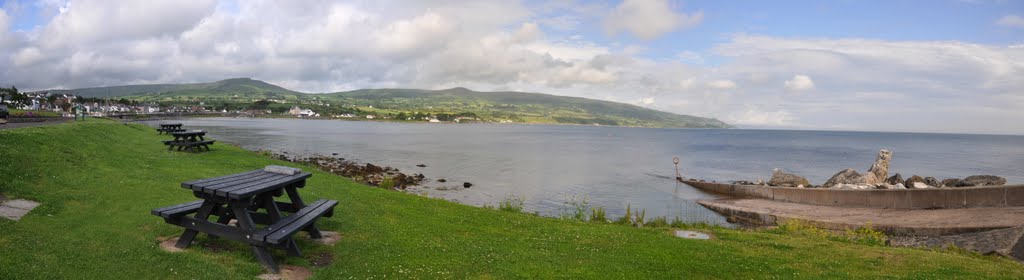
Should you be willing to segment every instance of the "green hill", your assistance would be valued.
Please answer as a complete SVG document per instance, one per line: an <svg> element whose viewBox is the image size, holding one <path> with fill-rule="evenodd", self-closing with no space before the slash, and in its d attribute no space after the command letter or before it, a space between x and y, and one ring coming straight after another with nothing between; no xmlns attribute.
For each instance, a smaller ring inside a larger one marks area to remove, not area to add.
<svg viewBox="0 0 1024 280"><path fill-rule="evenodd" d="M730 125L716 119L669 113L627 104L576 97L559 96L537 93L515 92L477 92L462 87L442 90L398 89L365 89L342 92L315 94L294 91L261 81L245 78L238 78L209 83L181 84L134 85L57 91L89 97L125 98L145 102L156 102L168 105L213 105L217 109L239 110L252 108L254 101L266 99L274 101L268 108L280 113L291 106L309 107L325 116L349 113L381 115L394 120L419 120L428 115L442 115L449 119L460 117L477 121L492 122L540 123L684 128L726 128Z"/></svg>
<svg viewBox="0 0 1024 280"><path fill-rule="evenodd" d="M270 93L294 95L303 93L290 90L261 81L248 78L235 78L208 83L174 84L131 85L63 90L50 90L50 92L73 94L79 96L87 97L108 98L147 94L176 94L221 95L244 94L265 94Z"/></svg>

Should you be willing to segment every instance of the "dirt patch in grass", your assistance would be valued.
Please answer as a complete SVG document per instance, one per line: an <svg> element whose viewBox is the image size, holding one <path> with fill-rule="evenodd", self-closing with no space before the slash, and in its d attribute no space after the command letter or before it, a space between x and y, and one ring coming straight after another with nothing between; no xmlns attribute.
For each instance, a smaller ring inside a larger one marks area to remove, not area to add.
<svg viewBox="0 0 1024 280"><path fill-rule="evenodd" d="M342 238L339 232L329 231L321 231L321 233L322 237L318 239L311 239L312 241L325 245L332 245Z"/></svg>
<svg viewBox="0 0 1024 280"><path fill-rule="evenodd" d="M330 265L334 259L334 255L329 252L320 252L322 253L312 254L308 257L309 262L315 267L322 267Z"/></svg>
<svg viewBox="0 0 1024 280"><path fill-rule="evenodd" d="M184 249L179 248L175 247L175 245L179 238L178 237L174 237L174 238L167 239L163 238L159 238L157 239L162 241L159 244L160 248L164 250L165 251L175 253L184 251ZM165 240L160 240L163 239Z"/></svg>
<svg viewBox="0 0 1024 280"><path fill-rule="evenodd" d="M280 267L280 272L276 274L262 274L257 277L264 280L302 280L307 279L312 276L312 272L308 269L303 267L286 265Z"/></svg>

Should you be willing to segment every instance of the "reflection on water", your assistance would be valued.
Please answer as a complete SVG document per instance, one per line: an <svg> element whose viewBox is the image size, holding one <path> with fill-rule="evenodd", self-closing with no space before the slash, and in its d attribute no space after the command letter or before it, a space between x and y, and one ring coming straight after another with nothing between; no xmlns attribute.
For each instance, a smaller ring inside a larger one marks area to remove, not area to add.
<svg viewBox="0 0 1024 280"><path fill-rule="evenodd" d="M982 174L1001 175L1013 183L1024 183L1024 136L854 132L786 131L723 129L662 129L578 126L483 124L423 124L324 120L204 118L181 120L187 129L207 129L213 138L252 150L267 149L295 154L337 154L343 158L396 167L407 173L424 173L431 181L429 195L475 205L495 205L504 198L525 197L525 211L557 216L571 197L588 198L589 205L605 207L612 219L622 215L627 207L647 209L647 217L667 216L694 222L723 223L724 219L693 202L713 196L675 182L672 156L679 156L682 176L722 181L767 179L772 169L777 167L808 177L814 184L821 184L839 170L846 168L867 169L879 149L887 148L895 152L890 172L945 178ZM461 186L463 182L472 182L474 187L442 191L434 189L440 186ZM433 181L441 178L448 180L444 184Z"/></svg>

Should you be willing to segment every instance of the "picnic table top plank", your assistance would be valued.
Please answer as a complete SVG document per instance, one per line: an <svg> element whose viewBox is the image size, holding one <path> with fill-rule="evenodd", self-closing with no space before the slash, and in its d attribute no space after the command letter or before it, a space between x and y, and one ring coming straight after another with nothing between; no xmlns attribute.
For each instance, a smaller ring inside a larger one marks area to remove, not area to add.
<svg viewBox="0 0 1024 280"><path fill-rule="evenodd" d="M256 185L277 180L284 174L277 174L266 172L270 174L261 175L258 180L249 180L245 182L236 184L232 184L231 186L226 186L214 188L206 188L207 193L215 194L219 196L225 196L227 192L233 191L233 190L246 188L250 186Z"/></svg>
<svg viewBox="0 0 1024 280"><path fill-rule="evenodd" d="M191 131L182 131L172 132L172 135L177 136L188 136L205 135L207 132L203 130L193 130Z"/></svg>
<svg viewBox="0 0 1024 280"><path fill-rule="evenodd" d="M162 126L181 126L184 124L178 123L162 123L158 125Z"/></svg>
<svg viewBox="0 0 1024 280"><path fill-rule="evenodd" d="M305 179L311 176L311 173L302 172L291 175L269 172L261 170L255 170L241 173L212 178L201 179L182 183L182 187L208 194L236 199L246 198L263 192L269 189L281 188L288 185Z"/></svg>
<svg viewBox="0 0 1024 280"><path fill-rule="evenodd" d="M262 170L255 170L251 171L245 172L240 173L217 177L201 179L192 181L184 182L183 181L182 186L186 188L190 188L195 185L202 185L213 184L214 182L218 182L226 180L229 180L254 174L255 173L262 172Z"/></svg>
<svg viewBox="0 0 1024 280"><path fill-rule="evenodd" d="M192 189L212 194L217 190L234 187L235 186L243 186L270 178L276 177L275 174L269 174L264 172L250 175L250 176L236 178L229 180L221 181L216 183L210 184L193 185Z"/></svg>
<svg viewBox="0 0 1024 280"><path fill-rule="evenodd" d="M258 185L251 186L246 188L227 191L226 194L229 198L236 199L244 198L250 196L261 193L266 189L280 188L298 181L304 180L312 175L305 172L281 178L275 181L268 182Z"/></svg>

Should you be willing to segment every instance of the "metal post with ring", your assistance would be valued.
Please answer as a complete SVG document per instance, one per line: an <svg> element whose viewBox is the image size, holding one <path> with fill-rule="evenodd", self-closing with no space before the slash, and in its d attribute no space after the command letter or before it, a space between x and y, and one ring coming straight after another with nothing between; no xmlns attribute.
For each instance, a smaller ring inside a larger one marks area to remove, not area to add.
<svg viewBox="0 0 1024 280"><path fill-rule="evenodd" d="M676 176L676 180L680 182L684 181L683 180L679 171L678 165L680 161L678 157L673 157L673 162L675 166Z"/></svg>

